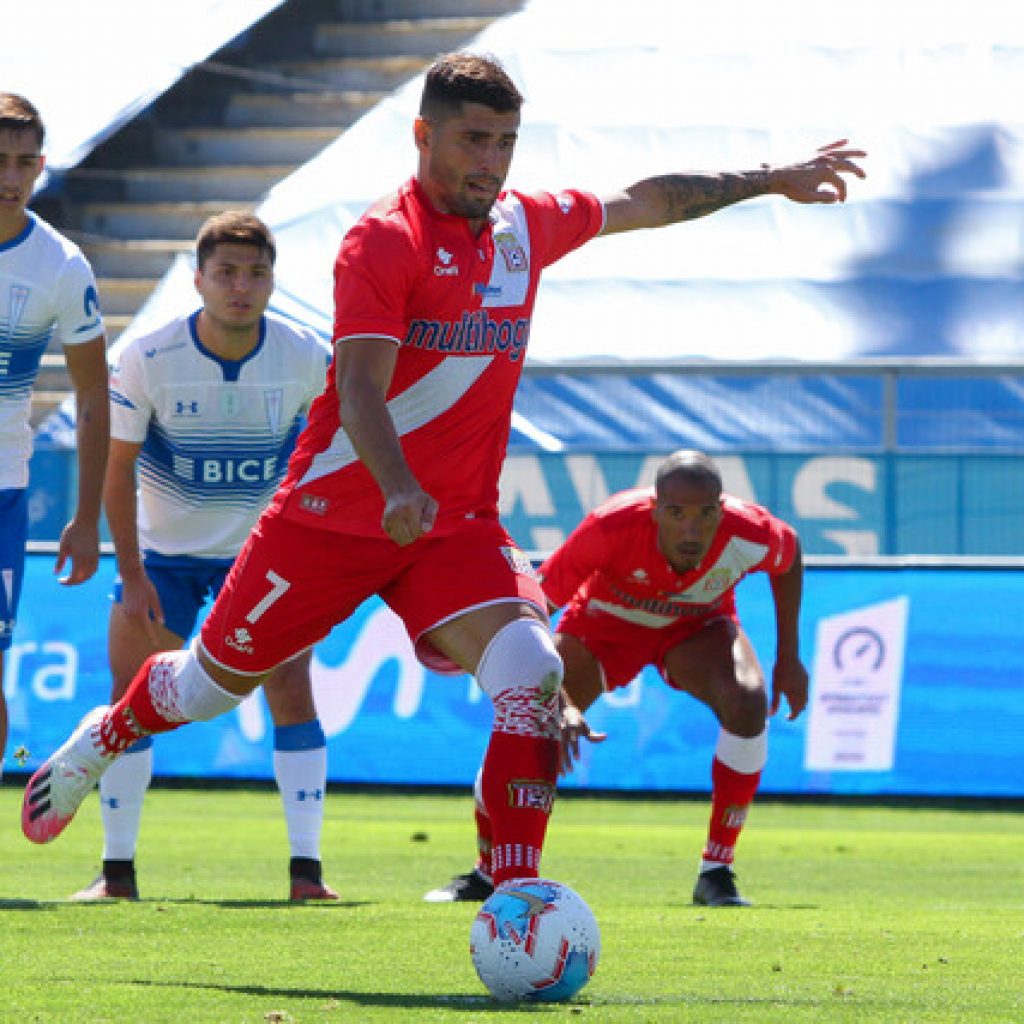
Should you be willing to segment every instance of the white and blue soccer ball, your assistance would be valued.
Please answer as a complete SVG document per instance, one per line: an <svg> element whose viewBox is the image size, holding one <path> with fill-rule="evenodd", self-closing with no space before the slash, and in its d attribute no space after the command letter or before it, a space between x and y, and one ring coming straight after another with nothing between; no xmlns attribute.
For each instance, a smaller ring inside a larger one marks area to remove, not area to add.
<svg viewBox="0 0 1024 1024"><path fill-rule="evenodd" d="M596 919L586 902L571 888L555 881L531 878L513 881L500 886L483 904L472 925L470 947L473 964L483 984L497 1001L561 1002L569 999L583 988L595 971L600 953L600 936Z"/></svg>

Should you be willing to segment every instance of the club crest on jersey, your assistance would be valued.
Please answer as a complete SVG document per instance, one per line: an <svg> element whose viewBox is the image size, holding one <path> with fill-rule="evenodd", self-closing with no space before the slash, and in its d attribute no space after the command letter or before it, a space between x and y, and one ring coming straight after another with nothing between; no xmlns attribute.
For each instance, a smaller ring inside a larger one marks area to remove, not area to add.
<svg viewBox="0 0 1024 1024"><path fill-rule="evenodd" d="M8 325L7 338L13 338L17 327L21 320L31 294L31 289L23 285L11 285L9 289L8 314Z"/></svg>
<svg viewBox="0 0 1024 1024"><path fill-rule="evenodd" d="M438 246L435 255L436 262L434 266L434 276L456 276L460 273L457 265L453 263L454 255L442 246Z"/></svg>
<svg viewBox="0 0 1024 1024"><path fill-rule="evenodd" d="M494 235L494 241L505 262L506 269L510 272L528 272L528 259L524 248L512 232L502 232Z"/></svg>
<svg viewBox="0 0 1024 1024"><path fill-rule="evenodd" d="M557 198L557 203L562 214L567 216L572 210L575 204L574 198L569 193L560 193Z"/></svg>
<svg viewBox="0 0 1024 1024"><path fill-rule="evenodd" d="M266 417L271 433L277 435L280 429L283 408L284 394L283 389L268 389L264 394Z"/></svg>
<svg viewBox="0 0 1024 1024"><path fill-rule="evenodd" d="M703 589L705 592L720 593L724 591L730 584L732 580L732 572L727 568L718 568L710 570L705 578Z"/></svg>
<svg viewBox="0 0 1024 1024"><path fill-rule="evenodd" d="M232 419L237 418L241 410L241 398L238 389L233 387L222 389L220 393L220 403L221 415L226 419Z"/></svg>

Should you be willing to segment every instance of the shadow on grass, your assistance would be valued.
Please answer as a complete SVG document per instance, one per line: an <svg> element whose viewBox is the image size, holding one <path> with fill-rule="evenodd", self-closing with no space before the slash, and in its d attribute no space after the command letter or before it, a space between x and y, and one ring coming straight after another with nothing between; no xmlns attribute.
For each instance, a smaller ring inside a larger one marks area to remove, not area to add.
<svg viewBox="0 0 1024 1024"><path fill-rule="evenodd" d="M85 901L63 900L0 899L0 910L23 911L49 911L71 907L88 909L129 905L140 905L209 906L230 910L273 909L285 910L318 909L352 909L374 905L374 901L360 900L321 901L261 900L227 900L192 898L161 898L157 897L134 900L110 899Z"/></svg>
<svg viewBox="0 0 1024 1024"><path fill-rule="evenodd" d="M324 1001L326 1009L339 1009L346 1004L369 1007L460 1009L481 1013L529 1013L531 1017L546 1013L582 1012L587 1008L615 1007L672 1006L733 1008L764 1006L821 1006L819 998L787 998L783 1004L776 995L738 997L724 996L719 997L686 993L650 997L604 994L591 997L585 994L562 1003L527 1002L499 1003L484 993L430 994L407 994L322 988L294 988L253 985L238 985L146 979L124 979L123 984L136 985L143 988L175 988L213 991L269 999L312 999Z"/></svg>
<svg viewBox="0 0 1024 1024"><path fill-rule="evenodd" d="M335 1003L338 1007L348 1004L370 1007L465 1009L477 1012L522 1013L527 1010L532 1014L547 1012L563 1012L566 1007L582 1007L592 1005L588 999L575 999L565 1003L499 1003L483 993L467 993L436 995L343 990L327 988L311 988L307 989L253 985L237 985L145 979L125 979L122 983L142 987L208 990L260 998L278 999L313 999L324 1001L329 1009Z"/></svg>

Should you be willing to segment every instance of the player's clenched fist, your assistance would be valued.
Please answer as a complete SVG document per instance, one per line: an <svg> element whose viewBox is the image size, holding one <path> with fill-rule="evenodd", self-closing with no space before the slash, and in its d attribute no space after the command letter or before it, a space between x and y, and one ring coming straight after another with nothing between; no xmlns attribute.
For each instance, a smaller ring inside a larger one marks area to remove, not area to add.
<svg viewBox="0 0 1024 1024"><path fill-rule="evenodd" d="M397 493L387 499L382 519L382 527L389 538L400 546L405 546L413 542L433 528L438 508L437 502L422 490Z"/></svg>

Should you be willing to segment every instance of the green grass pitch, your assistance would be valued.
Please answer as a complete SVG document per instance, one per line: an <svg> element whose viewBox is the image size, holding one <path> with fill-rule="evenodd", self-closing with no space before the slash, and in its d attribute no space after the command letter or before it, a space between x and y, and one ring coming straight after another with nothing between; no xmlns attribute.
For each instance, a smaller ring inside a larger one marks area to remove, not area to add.
<svg viewBox="0 0 1024 1024"><path fill-rule="evenodd" d="M1024 824L1020 809L942 809L761 801L752 812L736 864L742 891L757 902L753 909L706 910L689 902L707 811L704 801L560 798L549 832L544 873L572 885L589 901L601 925L604 950L593 982L569 1004L508 1009L490 1001L474 974L467 949L474 906L422 904L421 893L471 865L473 845L470 796L393 793L329 793L324 838L325 877L343 894L340 906L291 906L287 901L287 848L277 794L267 789L152 790L147 802L138 861L143 899L137 904L79 905L65 899L95 875L102 845L95 795L66 834L48 847L34 847L21 837L18 822L21 787L9 778L0 791L0 1020L24 1023L118 1022L346 1024L351 1021L455 1022L563 1020L577 1022L746 1022L1018 1024L1024 1020Z"/></svg>

